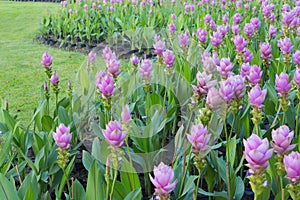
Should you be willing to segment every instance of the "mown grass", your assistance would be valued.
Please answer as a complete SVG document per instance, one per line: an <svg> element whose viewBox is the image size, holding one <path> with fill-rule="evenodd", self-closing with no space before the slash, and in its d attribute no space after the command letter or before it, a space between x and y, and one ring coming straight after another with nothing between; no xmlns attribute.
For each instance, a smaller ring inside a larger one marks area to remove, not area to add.
<svg viewBox="0 0 300 200"><path fill-rule="evenodd" d="M66 88L68 79L74 82L76 73L81 64L86 61L86 56L80 53L73 52L69 52L59 49L55 49L45 45L41 45L36 42L35 38L38 33L39 23L44 15L48 12L54 12L59 8L60 4L54 3L13 2L4 1L0 1L0 98L8 100L10 113L16 116L20 119L22 124L27 124L31 118L34 108L38 106L38 102L40 97L41 89L43 82L46 78L41 62L41 56L46 50L54 57L53 67L58 73L61 79L60 83L63 88Z"/></svg>

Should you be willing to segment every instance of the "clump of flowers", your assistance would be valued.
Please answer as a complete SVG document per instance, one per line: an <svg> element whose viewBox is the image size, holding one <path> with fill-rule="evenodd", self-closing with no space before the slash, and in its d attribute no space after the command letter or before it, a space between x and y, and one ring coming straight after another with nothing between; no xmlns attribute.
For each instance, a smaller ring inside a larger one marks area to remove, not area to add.
<svg viewBox="0 0 300 200"><path fill-rule="evenodd" d="M69 148L70 150L71 145L70 143L72 138L72 134L70 132L70 127L66 127L64 124L60 124L56 129L56 132L53 132L52 135L54 140L58 147L57 149L58 155L58 160L57 162L60 167L60 168L64 170L69 160L70 155L68 152Z"/></svg>
<svg viewBox="0 0 300 200"><path fill-rule="evenodd" d="M256 134L252 134L247 140L244 139L243 141L245 149L244 154L245 158L248 163L249 164L245 164L250 168L250 174L252 175L248 176L248 178L250 180L250 184L252 189L255 194L255 196L261 195L266 187L265 181L266 182L267 181L265 171L269 164L268 161L272 156L273 152L273 149L269 149L269 142L267 138L263 139L263 140L258 136Z"/></svg>
<svg viewBox="0 0 300 200"><path fill-rule="evenodd" d="M154 171L153 169L154 175L154 179L150 174L149 176L152 183L155 187L155 194L159 196L160 200L165 200L169 199L169 196L170 194L174 189L177 183L177 180L173 181L174 177L174 172L172 168L166 165L162 162L157 166L154 166Z"/></svg>
<svg viewBox="0 0 300 200"><path fill-rule="evenodd" d="M290 182L290 183L287 187L292 199L298 199L298 198L300 195L300 153L298 152L293 152L288 155L285 155L283 159L284 167L285 165L285 170L287 174L287 178Z"/></svg>

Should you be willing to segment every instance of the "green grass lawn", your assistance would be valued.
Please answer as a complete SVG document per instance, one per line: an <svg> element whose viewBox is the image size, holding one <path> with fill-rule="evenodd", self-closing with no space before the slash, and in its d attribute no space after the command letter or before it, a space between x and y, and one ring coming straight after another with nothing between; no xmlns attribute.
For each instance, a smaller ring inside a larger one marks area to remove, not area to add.
<svg viewBox="0 0 300 200"><path fill-rule="evenodd" d="M37 107L40 95L40 89L46 77L41 61L42 54L47 51L53 56L53 67L58 73L60 77L60 83L63 88L66 88L68 79L74 82L76 73L81 64L86 61L87 57L80 53L70 52L58 49L54 49L49 46L37 44L35 38L38 33L39 23L44 15L48 12L55 12L60 6L60 4L50 3L16 2L0 1L0 98L9 100L9 105L10 113L17 116L21 121L22 124L26 124L31 118L34 108Z"/></svg>

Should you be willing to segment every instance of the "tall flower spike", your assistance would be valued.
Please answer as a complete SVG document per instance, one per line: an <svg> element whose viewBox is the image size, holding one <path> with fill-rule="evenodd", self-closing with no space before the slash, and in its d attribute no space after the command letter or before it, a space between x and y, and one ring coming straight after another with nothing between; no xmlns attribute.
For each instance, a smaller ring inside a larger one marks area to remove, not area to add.
<svg viewBox="0 0 300 200"><path fill-rule="evenodd" d="M104 130L102 130L103 135L106 140L110 145L110 146L114 148L118 148L122 146L124 144L124 140L127 134L127 132L122 130L122 125L117 121L111 121L106 125L106 129Z"/></svg>

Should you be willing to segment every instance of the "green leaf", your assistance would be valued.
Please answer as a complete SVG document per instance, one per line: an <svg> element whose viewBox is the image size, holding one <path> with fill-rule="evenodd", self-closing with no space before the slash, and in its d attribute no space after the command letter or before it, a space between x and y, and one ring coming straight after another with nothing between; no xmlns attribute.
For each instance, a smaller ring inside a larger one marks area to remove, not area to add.
<svg viewBox="0 0 300 200"><path fill-rule="evenodd" d="M190 176L188 177L187 177L184 185L184 189L180 197L178 198L181 198L189 192L195 189L195 186L194 181L199 177L197 176Z"/></svg>
<svg viewBox="0 0 300 200"><path fill-rule="evenodd" d="M94 159L90 153L84 150L83 151L82 162L86 170L89 171L92 164L94 160Z"/></svg>
<svg viewBox="0 0 300 200"><path fill-rule="evenodd" d="M236 176L235 185L235 192L234 196L236 200L238 200L242 199L242 198L244 194L244 183L242 179L240 179L242 178L238 176L237 178Z"/></svg>
<svg viewBox="0 0 300 200"><path fill-rule="evenodd" d="M50 132L52 128L53 123L53 119L49 116L43 116L41 121L42 123L42 130L46 132Z"/></svg>
<svg viewBox="0 0 300 200"><path fill-rule="evenodd" d="M8 134L8 138L7 138L5 143L0 152L0 168L6 160L6 159L9 154L9 153L11 146L11 142L13 138L13 134L10 132L6 133Z"/></svg>
<svg viewBox="0 0 300 200"><path fill-rule="evenodd" d="M10 130L14 130L14 128L16 124L15 118L14 120L10 115L7 110L3 110L4 119L6 124Z"/></svg>
<svg viewBox="0 0 300 200"><path fill-rule="evenodd" d="M140 187L132 191L126 196L124 200L130 200L137 199L141 199L141 194L142 196L141 189Z"/></svg>
<svg viewBox="0 0 300 200"><path fill-rule="evenodd" d="M229 159L231 167L233 168L234 166L236 154L236 136L235 136L229 140L227 146L229 155Z"/></svg>
<svg viewBox="0 0 300 200"><path fill-rule="evenodd" d="M87 185L86 192L86 199L91 200L96 200L105 199L105 195L104 190L106 183L105 185L104 177L100 172L100 171L98 168L96 161L94 160L90 168L88 175Z"/></svg>
<svg viewBox="0 0 300 200"><path fill-rule="evenodd" d="M59 189L57 194L57 198L60 199L64 189L64 187L69 178L69 176L74 166L74 163L76 156L74 156L71 161L68 165L65 170L65 174L63 176L61 180L61 182L59 186Z"/></svg>
<svg viewBox="0 0 300 200"><path fill-rule="evenodd" d="M14 188L14 187L10 181L2 174L0 174L0 199L3 200L18 200L20 199L17 194L17 192Z"/></svg>
<svg viewBox="0 0 300 200"><path fill-rule="evenodd" d="M58 117L59 123L62 123L66 126L68 126L70 123L71 122L69 117L68 114L68 113L65 108L64 108L60 106L58 110Z"/></svg>
<svg viewBox="0 0 300 200"><path fill-rule="evenodd" d="M84 189L81 183L76 179L74 182L74 199L77 200L85 200L86 198L86 194Z"/></svg>
<svg viewBox="0 0 300 200"><path fill-rule="evenodd" d="M124 184L124 190L125 190L127 194L136 189L140 187L140 182L137 174L133 166L125 159L123 159L123 161L120 172L121 180L122 184Z"/></svg>

